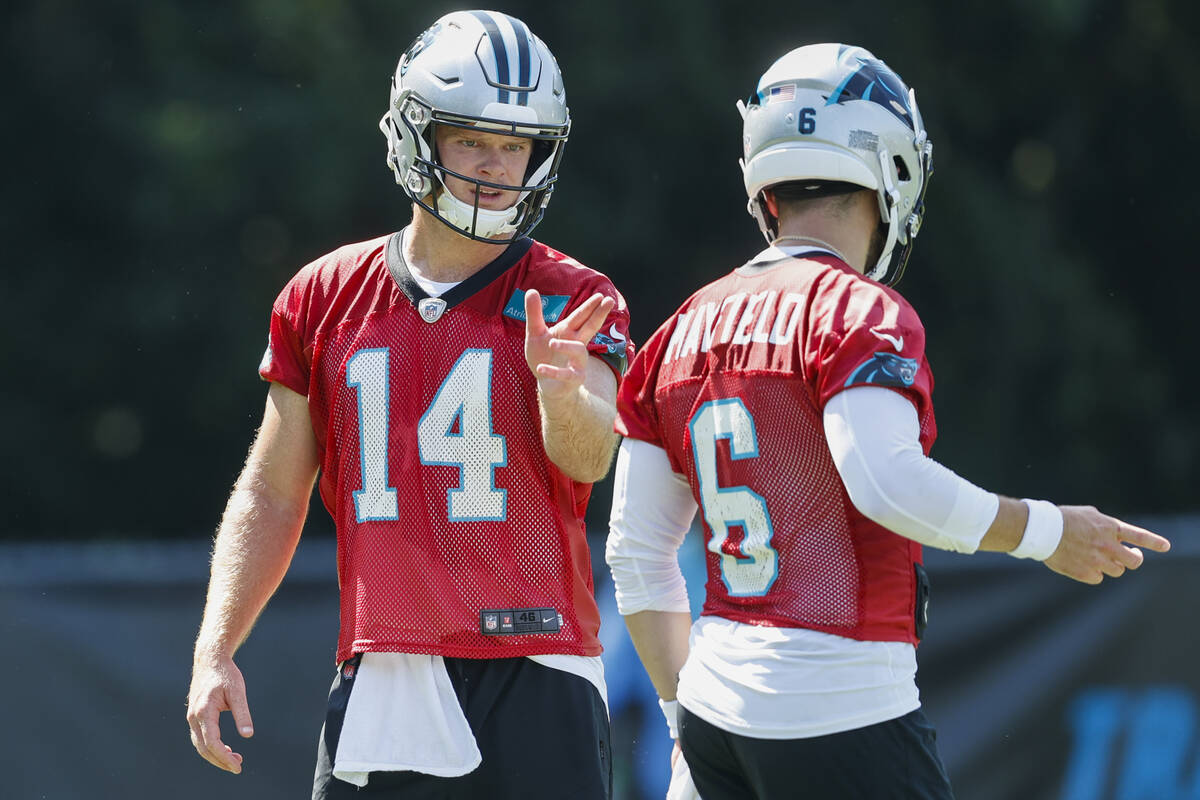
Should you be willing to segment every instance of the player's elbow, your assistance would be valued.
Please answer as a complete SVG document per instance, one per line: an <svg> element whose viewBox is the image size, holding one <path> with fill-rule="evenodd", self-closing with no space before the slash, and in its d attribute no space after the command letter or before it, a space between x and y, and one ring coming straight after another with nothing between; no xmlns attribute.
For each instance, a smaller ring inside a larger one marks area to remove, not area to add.
<svg viewBox="0 0 1200 800"><path fill-rule="evenodd" d="M890 527L889 522L893 521L894 508L879 485L871 481L853 481L845 483L847 494L852 504L859 513L870 520L885 527Z"/></svg>
<svg viewBox="0 0 1200 800"><path fill-rule="evenodd" d="M906 512L901 498L910 498L921 491L914 483L912 465L897 461L885 469L870 470L866 469L846 471L843 475L843 482L850 500L858 512L871 521L901 535L921 541L924 537L923 526L917 524L911 513Z"/></svg>

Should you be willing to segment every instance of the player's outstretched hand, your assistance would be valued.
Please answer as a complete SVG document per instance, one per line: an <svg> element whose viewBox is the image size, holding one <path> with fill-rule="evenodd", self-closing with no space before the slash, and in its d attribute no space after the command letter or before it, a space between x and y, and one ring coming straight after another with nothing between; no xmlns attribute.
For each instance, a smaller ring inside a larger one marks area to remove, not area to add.
<svg viewBox="0 0 1200 800"><path fill-rule="evenodd" d="M1118 578L1128 569L1137 569L1142 563L1144 557L1140 547L1165 553L1170 547L1169 540L1152 532L1104 514L1091 506L1061 506L1064 524L1062 538L1057 550L1044 562L1048 568L1073 579L1090 584L1099 584L1106 576Z"/></svg>
<svg viewBox="0 0 1200 800"><path fill-rule="evenodd" d="M525 351L528 366L537 378L543 399L552 401L572 393L584 384L587 371L587 344L596 334L615 305L615 300L600 293L594 294L567 316L550 327L546 325L543 315L540 293L532 289L525 293L526 330Z"/></svg>
<svg viewBox="0 0 1200 800"><path fill-rule="evenodd" d="M191 686L189 691L187 716L192 743L201 756L219 768L237 774L241 772L243 756L221 741L219 722L221 712L230 711L241 737L247 738L253 735L253 725L248 706L243 676L230 657L214 658L210 663L197 662L194 666Z"/></svg>

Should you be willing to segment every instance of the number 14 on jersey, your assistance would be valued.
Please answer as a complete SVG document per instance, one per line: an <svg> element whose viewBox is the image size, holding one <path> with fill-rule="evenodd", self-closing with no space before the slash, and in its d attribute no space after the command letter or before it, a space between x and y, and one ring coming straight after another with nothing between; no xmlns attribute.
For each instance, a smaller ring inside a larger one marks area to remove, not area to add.
<svg viewBox="0 0 1200 800"><path fill-rule="evenodd" d="M507 466L506 438L492 431L492 352L487 349L465 349L442 382L416 427L419 453L422 465L457 467L460 482L447 490L447 516L452 521L505 520L507 511L507 492L495 487L495 468ZM389 347L357 350L346 363L346 385L357 391L362 488L353 493L357 521L398 520L397 489L388 485L388 458L390 450L389 393Z"/></svg>

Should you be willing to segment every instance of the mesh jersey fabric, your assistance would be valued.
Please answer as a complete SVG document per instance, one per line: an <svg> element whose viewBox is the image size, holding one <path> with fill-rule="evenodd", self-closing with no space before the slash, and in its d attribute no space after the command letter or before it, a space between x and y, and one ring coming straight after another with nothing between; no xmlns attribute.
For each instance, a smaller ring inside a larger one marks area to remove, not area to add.
<svg viewBox="0 0 1200 800"><path fill-rule="evenodd" d="M304 267L281 291L272 310L269 344L259 374L307 396L320 456L319 494L337 526L340 599L339 663L357 652L391 651L471 658L507 657L542 654L598 655L598 619L583 519L591 485L572 481L547 458L543 447L535 378L525 362L523 293L528 289L540 290L548 322L563 317L596 291L613 297L618 303L588 350L615 363L625 356L629 316L623 299L604 275L528 238L510 245L501 257L442 296L446 306L433 322L423 318L417 306L428 299L407 273L395 234L341 248ZM481 610L553 607L563 618L557 633L485 635L481 629Z"/></svg>
<svg viewBox="0 0 1200 800"><path fill-rule="evenodd" d="M796 258L768 249L766 261L752 262L700 289L642 346L619 390L617 428L620 433L665 448L673 470L685 476L700 507L706 546L707 584L703 614L759 625L806 628L861 640L915 642L916 564L921 560L921 546L878 525L857 511L845 491L824 438L822 408L831 397L851 385L885 385L907 396L917 406L922 447L927 455L937 433L931 398L933 379L924 351L924 330L913 308L894 291L860 275L830 253L812 253Z"/></svg>

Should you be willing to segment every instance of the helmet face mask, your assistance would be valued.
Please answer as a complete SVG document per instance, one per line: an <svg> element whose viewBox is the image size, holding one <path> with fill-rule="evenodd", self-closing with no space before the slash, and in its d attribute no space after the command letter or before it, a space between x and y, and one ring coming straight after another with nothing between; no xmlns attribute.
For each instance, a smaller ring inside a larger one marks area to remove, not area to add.
<svg viewBox="0 0 1200 800"><path fill-rule="evenodd" d="M763 75L749 104L738 102L744 121L742 170L749 199L748 208L769 243L776 239L778 223L766 209L762 192L780 184L797 182L853 184L875 192L879 202L881 223L886 227L885 243L877 263L866 265L866 276L889 285L899 281L924 215L924 194L932 168L932 149L913 93L891 69L863 48L830 43L797 48L776 61Z"/></svg>
<svg viewBox="0 0 1200 800"><path fill-rule="evenodd" d="M519 20L497 12L471 11L447 14L422 34L402 57L393 76L390 107L379 124L388 142L388 164L406 195L428 213L461 234L475 240L504 243L527 235L542 218L557 180L557 172L570 126L561 74L550 50ZM442 164L437 152L437 129L446 126L528 139L531 144L529 165L520 185L500 184L451 171ZM474 187L519 192L516 204L505 210L479 208L477 192L473 204L457 199L445 186L447 174Z"/></svg>

